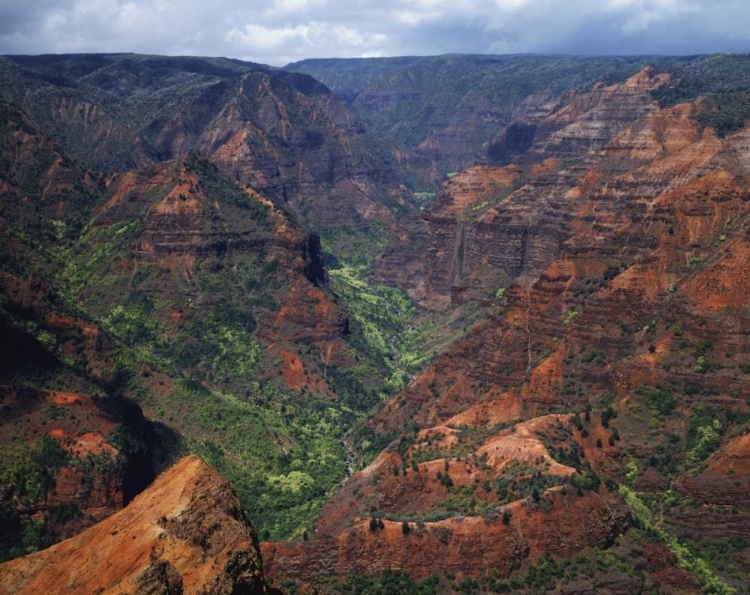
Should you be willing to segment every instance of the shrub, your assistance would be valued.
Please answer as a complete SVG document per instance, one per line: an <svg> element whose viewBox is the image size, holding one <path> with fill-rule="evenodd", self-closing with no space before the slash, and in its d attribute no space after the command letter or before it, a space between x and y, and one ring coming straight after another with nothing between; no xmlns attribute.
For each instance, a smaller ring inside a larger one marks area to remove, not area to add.
<svg viewBox="0 0 750 595"><path fill-rule="evenodd" d="M663 415L670 415L678 403L677 398L667 389L659 387L644 386L636 389L636 394L642 397L649 408L658 414Z"/></svg>
<svg viewBox="0 0 750 595"><path fill-rule="evenodd" d="M601 423L604 428L608 428L610 420L617 417L616 411L609 405L606 410L602 413L601 418Z"/></svg>

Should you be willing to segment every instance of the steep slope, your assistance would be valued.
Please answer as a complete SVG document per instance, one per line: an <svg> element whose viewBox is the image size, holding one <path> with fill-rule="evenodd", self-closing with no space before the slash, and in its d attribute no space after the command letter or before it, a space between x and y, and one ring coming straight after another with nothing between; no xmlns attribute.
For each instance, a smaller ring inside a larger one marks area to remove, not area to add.
<svg viewBox="0 0 750 595"><path fill-rule="evenodd" d="M3 261L0 267L1 306L13 329L30 333L42 344L39 353L63 363L60 373L42 375L12 359L12 385L79 395L121 396L138 402L149 418L159 423L171 450L200 452L236 483L242 499L263 531L285 536L304 533L330 491L346 473L346 449L341 435L385 394L403 385L388 386L388 353L372 351L360 325L351 320L344 303L328 288L318 234L304 231L287 202L275 207L272 200L225 174L204 156L192 151L180 158L106 176L81 167L40 130L38 123L18 106L3 104L1 224ZM19 408L16 423L45 434L47 403L32 409ZM20 548L20 527L16 521L12 546ZM110 513L123 500L113 492ZM266 162L275 163L269 147ZM71 441L88 432L71 433Z"/></svg>
<svg viewBox="0 0 750 595"><path fill-rule="evenodd" d="M380 58L353 60L307 60L286 66L286 70L310 74L350 100L353 109L373 131L433 162L441 173L456 172L482 161L503 164L512 156L524 152L529 145L521 136L508 153L494 146L493 138L507 129L519 112L527 111L530 96L533 103L551 99L570 89L585 87L604 77L614 81L626 78L648 63L647 59L522 56L472 56L448 55L422 58Z"/></svg>
<svg viewBox="0 0 750 595"><path fill-rule="evenodd" d="M251 188L241 188L207 160L191 154L183 161L167 162L110 178L107 189L82 235L69 244L66 254L67 265L60 276L68 290L107 331L129 349L118 361L129 395L138 401L149 415L178 431L187 449L203 453L237 484L243 501L264 530L286 534L302 532L329 490L344 474L344 452L339 440L342 426L361 415L370 402L359 403L358 385L342 387L329 369L336 366L340 372L359 366L357 349L347 344L348 316L327 291L315 286L320 280L313 274L321 256L312 238L295 226L291 217ZM378 383L377 361L361 380ZM291 490L287 481L300 483Z"/></svg>
<svg viewBox="0 0 750 595"><path fill-rule="evenodd" d="M636 329L641 318L664 318L681 325L724 327L725 323L743 326L742 297L745 204L743 152L744 133L722 142L708 131L700 136L686 108L657 113L623 132L602 152L601 161L560 197L571 209L572 234L560 245L561 254L542 273L525 277L530 293L517 287L505 293L506 306L476 332L477 345L508 342L507 357L523 358L510 365L515 375L507 379L514 385L527 367L534 368L535 348L542 336L561 338L581 325L580 345L589 349L614 349L604 360L621 359L627 351L623 342L633 346L632 330L611 334L607 329L612 323L594 318L608 312L620 312L622 328ZM713 349L742 354L746 348L741 330L722 335ZM474 372L469 377L482 378L493 369L504 370L503 361L473 361ZM636 357L632 365L645 366L664 362L665 355ZM719 271L733 270L737 275L719 280ZM472 350L468 339L455 349ZM490 385L504 386L502 373ZM525 247L518 245L513 252L520 258ZM431 413L420 407L420 416L427 420ZM627 310L619 310L614 304L631 304ZM435 368L445 373L447 360ZM448 371L446 377L465 376ZM455 362L465 361L456 351ZM598 332L603 339L591 343ZM395 400L388 407L400 409ZM505 213L501 206L496 215Z"/></svg>
<svg viewBox="0 0 750 595"><path fill-rule="evenodd" d="M745 534L748 511L741 496L730 503L720 489L746 491L741 449L750 424L747 316L748 185L747 129L721 140L709 129L701 130L689 104L659 111L652 102L634 101L629 88L660 77L647 71L624 84L623 103L634 108L631 125L616 124L609 142L569 169L554 163L541 164L537 179L514 192L512 184L523 164L498 170L477 168L451 179L436 206L455 220L478 204L485 208L472 229L459 239L434 237L444 263L467 262L476 283L497 282L496 270L505 274L491 318L475 327L372 417L360 439L392 444L333 498L319 517L314 542L299 545L267 544L270 573L309 582L317 574L376 573L389 565L423 578L443 564L478 580L488 581L488 569L505 578L546 552L568 558L589 547L610 547L631 521L670 548L677 562L697 576L706 590L745 589L747 541L736 542L732 568L701 558L726 541ZM591 138L586 110L563 129ZM695 579L685 575L674 584L652 578L671 592L695 589ZM525 241L509 241L507 233L525 231ZM470 251L454 253L475 241L473 266ZM429 560L418 556L428 542ZM588 512L575 512L582 501Z"/></svg>
<svg viewBox="0 0 750 595"><path fill-rule="evenodd" d="M0 565L0 592L11 594L48 592L65 593L267 593L276 592L265 584L255 531L249 523L231 486L197 457L184 458L163 474L125 509L74 537L42 552Z"/></svg>
<svg viewBox="0 0 750 595"><path fill-rule="evenodd" d="M139 409L122 402L116 403L78 393L0 387L3 414L0 426L0 435L5 451L0 461L0 502L2 534L0 541L0 558L6 559L38 550L71 535L119 510L149 484L154 474L153 458L157 458L159 444Z"/></svg>
<svg viewBox="0 0 750 595"><path fill-rule="evenodd" d="M362 225L369 219L391 220L390 209L404 207L402 192L394 173L395 156L389 145L369 135L340 98L310 77L250 63L221 59L152 57L125 54L101 56L16 56L0 59L0 95L28 112L44 133L60 144L65 153L91 168L107 172L120 172L167 160L185 158L192 149L211 157L227 174L272 199L278 205L289 206L305 219L323 226Z"/></svg>
<svg viewBox="0 0 750 595"><path fill-rule="evenodd" d="M43 134L35 122L22 109L0 99L0 215L9 223L21 229L37 230L40 226L51 230L50 221L67 222L77 221L82 214L89 211L103 186L103 178L72 162L49 137Z"/></svg>
<svg viewBox="0 0 750 595"><path fill-rule="evenodd" d="M112 358L115 352L110 340L100 329L63 308L50 303L50 294L39 276L26 278L14 275L3 266L0 275L0 350L3 354L0 370L0 442L3 446L0 456L0 560L37 550L72 534L121 508L150 482L165 456L163 436L144 418L140 409L122 397L113 378ZM24 266L23 257L13 263L17 267ZM12 248L5 254L18 255Z"/></svg>
<svg viewBox="0 0 750 595"><path fill-rule="evenodd" d="M31 248L29 236L22 239L0 221L4 259L0 269L0 374L0 464L0 560L38 550L75 533L119 509L144 488L164 462L170 433L145 419L139 407L124 397L117 362L119 349L112 337L74 308L69 308L50 284L55 265ZM32 233L37 225L50 222L41 217L28 220L27 232Z"/></svg>
<svg viewBox="0 0 750 595"><path fill-rule="evenodd" d="M271 577L321 592L364 593L418 589L430 592L729 592L747 589L747 431L750 423L748 317L748 137L741 111L747 87L672 105L673 93L690 95L701 59L664 70L608 59L442 57L348 65L344 79L368 71L353 103L370 97L399 135L407 123L426 141L408 154L370 136L340 98L305 76L232 61L123 56L25 58L0 61L5 83L0 148L0 250L0 316L19 349L3 376L2 439L26 449L14 460L40 462L34 472L1 473L16 512L12 547L21 547L37 512L52 519L60 503L107 515L128 500L121 477L89 479L83 469L89 449L117 461L120 445L109 433L121 414L99 405L123 397L138 401L148 417L177 432L173 452L199 452L230 480L265 539L298 539L264 543ZM393 176L393 158L412 168L416 154L433 161L419 174L441 180L440 161L469 169L451 176L433 201L428 192L414 194L414 209ZM33 502L24 499L29 477L60 480ZM158 563L144 576L176 582L179 573ZM54 540L83 527L66 519ZM413 83L423 96L392 98Z"/></svg>
<svg viewBox="0 0 750 595"><path fill-rule="evenodd" d="M324 510L317 526L315 541L308 544L263 544L270 576L290 576L303 581L312 581L321 575L378 574L386 568L407 570L414 578L423 579L433 574L451 572L477 578L491 568L503 578L544 554L568 558L587 548L608 548L630 523L629 511L607 490L577 495L570 486L577 469L555 462L540 438L544 430L567 426L567 416L533 420L491 436L451 427L434 427L421 432L395 450L381 454L369 467L357 474Z"/></svg>
<svg viewBox="0 0 750 595"><path fill-rule="evenodd" d="M583 93L573 92L549 102L515 122L514 126L525 128L530 136L530 146L521 163L499 168L480 166L467 169L445 183L436 198L425 206L420 217L404 217L390 245L376 264L373 274L378 281L396 283L406 288L414 299L432 309L444 309L448 303L466 301L469 295L491 297L503 284L535 278L552 261L571 234L577 222L570 212L566 194L581 176L588 175L601 163L603 167L613 167L608 154L597 153L622 130L658 108L651 92L667 83L668 77L648 68L621 83L609 86L599 85Z"/></svg>

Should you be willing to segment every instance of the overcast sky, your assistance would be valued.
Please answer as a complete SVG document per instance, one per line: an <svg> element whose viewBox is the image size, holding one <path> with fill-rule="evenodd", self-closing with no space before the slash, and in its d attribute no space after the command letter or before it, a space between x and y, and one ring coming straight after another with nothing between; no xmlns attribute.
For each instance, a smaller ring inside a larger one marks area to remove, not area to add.
<svg viewBox="0 0 750 595"><path fill-rule="evenodd" d="M428 55L448 53L520 53L632 54L637 53L683 54L750 51L750 1L744 0L308 0L0 0L0 53L131 52L176 55L229 56L278 66L309 57Z"/></svg>

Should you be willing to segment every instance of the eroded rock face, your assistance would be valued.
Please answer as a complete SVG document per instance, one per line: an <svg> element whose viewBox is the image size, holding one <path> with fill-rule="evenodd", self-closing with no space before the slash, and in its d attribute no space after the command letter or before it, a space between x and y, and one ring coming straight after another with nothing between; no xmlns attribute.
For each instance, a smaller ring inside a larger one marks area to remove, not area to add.
<svg viewBox="0 0 750 595"><path fill-rule="evenodd" d="M191 456L180 461L161 476L126 508L75 537L41 552L0 565L0 592L17 594L46 592L67 593L239 593L258 594L270 592L263 578L262 565L255 532L247 521L232 487L197 457Z"/></svg>
<svg viewBox="0 0 750 595"><path fill-rule="evenodd" d="M705 470L695 476L689 475L680 478L676 486L677 490L689 497L704 503L746 509L750 509L750 433L746 433L729 442L711 457Z"/></svg>
<svg viewBox="0 0 750 595"><path fill-rule="evenodd" d="M64 155L53 141L42 133L37 123L19 108L0 99L0 122L3 130L0 138L0 215L10 223L24 229L34 230L46 224L48 219L64 222L68 222L89 210L95 200L95 196L103 187L103 177L87 170Z"/></svg>
<svg viewBox="0 0 750 595"><path fill-rule="evenodd" d="M480 578L493 568L504 578L547 552L566 559L588 548L609 548L631 523L626 505L614 489L592 480L586 489L573 489L573 471L601 473L622 482L628 458L650 464L687 436L691 409L708 406L738 414L746 413L750 376L738 372L750 347L750 223L748 216L750 137L746 130L723 140L694 124L687 104L659 111L649 93L667 79L647 69L624 83L558 97L530 97L502 138L506 153L529 155L506 167L473 167L453 177L423 212L411 211L401 219L392 244L376 265L375 280L399 284L425 307L438 310L465 300L483 299L494 311L370 419L370 429L381 438L401 437L343 487L322 510L312 542L265 544L271 576L306 582L322 576L375 575L387 568L402 568L418 579L442 570ZM154 295L176 290L172 281L238 266L239 257L262 257L264 282L292 273L262 315L257 336L287 387L333 396L325 375L309 378L305 364L315 359L327 366L352 366L343 337L349 332L346 310L305 275L304 237L285 205L324 226L358 226L370 218L393 223L382 198L399 205L400 193L384 161L365 151L366 135L339 99L319 88L305 89L263 71L221 85L212 100L160 120L147 132L161 162L111 177L91 228L107 235L112 224L134 242L123 246L118 266L131 283L142 263L159 270ZM72 592L263 592L258 549L230 488L193 458L174 468L130 507L75 539L1 568L8 591L35 592L60 585ZM673 483L653 468L631 484L644 492L670 489L701 504L668 512L663 519L681 538L748 536L746 439L744 434L722 447L704 469L682 474ZM123 481L88 480L76 469L62 468L49 501L53 506L76 502L86 513L108 515L127 501ZM133 141L92 105L62 101L57 117L92 125L81 137L102 146ZM35 190L38 205L48 197L64 215L65 164L50 156L43 178L52 184ZM109 453L101 432L74 433L63 427L52 427L51 436L81 453ZM5 293L20 303L43 290L32 281L1 277ZM12 136L29 155L52 150L20 123ZM57 319L48 323L79 327L93 353L102 333L80 321ZM605 420L603 402L615 406L627 430L617 439ZM650 571L675 562L663 548L648 552ZM696 591L695 581L678 573L664 579L677 589ZM178 308L160 314L177 328L190 316ZM11 216L25 216L21 191L14 185ZM215 294L209 284L196 301L209 313ZM615 591L629 580L617 575L601 589ZM418 150L436 153L442 141L429 138ZM659 399L679 411L665 423ZM446 517L422 523L415 520L426 510ZM374 511L400 520L370 524ZM217 166L190 153L195 146L212 157ZM582 420L566 413L594 406ZM661 393L683 390L674 405ZM596 588L583 580L571 592ZM512 491L531 480L534 490ZM512 474L513 490L499 487ZM459 139L461 129L442 131Z"/></svg>
<svg viewBox="0 0 750 595"><path fill-rule="evenodd" d="M118 511L150 483L163 455L160 442L138 406L122 399L78 392L16 388L0 384L0 440L4 445L3 478L0 482L0 509L2 513L2 535L0 553L4 558L21 555L30 547L39 548L66 538ZM6 327L0 327L29 366L40 355L22 343L25 336ZM30 542L23 531L29 523L43 528L36 541ZM53 371L58 362L48 353L42 353L48 360L48 365ZM37 359L36 374L47 372ZM23 373L23 366L18 366L14 371ZM0 340L3 348L10 343Z"/></svg>
<svg viewBox="0 0 750 595"><path fill-rule="evenodd" d="M269 272L257 281L270 286L275 282L284 288L273 293L278 304L258 316L258 337L267 347L266 355L270 361L279 357L285 362L284 376L290 388L301 389L303 368L311 363L300 356L293 344L299 341L309 341L321 353L326 364L332 364L343 350L348 320L346 310L332 300L330 294L310 281L306 269L310 260L306 237L289 212L275 207L273 202L249 186L238 187L209 161L192 155L183 161L170 161L139 170L113 176L109 182L107 195L98 208L93 225L104 229L112 225L129 225L134 231L128 243L123 243L125 257L119 261L119 269L136 271L142 266L155 266L161 278L148 289L153 296L173 295L184 305L175 278L191 279L201 271L210 276L243 263L249 267L270 266ZM208 309L217 304L216 284L211 291L196 291L193 298L199 305ZM159 312L167 325L179 328L191 314L182 310L178 312ZM314 378L315 391L329 393L331 389L323 378ZM235 299L244 297L241 291L234 295Z"/></svg>
<svg viewBox="0 0 750 595"><path fill-rule="evenodd" d="M746 162L744 132L722 141L708 131L700 136L689 118L689 105L650 115L619 134L571 185L556 187L540 198L537 181L513 194L480 217L471 232L475 235L497 223L497 236L476 240L476 247L484 246L482 263L475 258L474 278L481 280L499 268L514 269L509 264L491 264L507 250L525 258L516 262L513 278L520 284L505 291L504 304L466 338L460 341L400 395L388 402L373 419L374 426L389 432L415 416L419 423L441 423L478 401L494 401L500 409L505 399L522 397L527 416L544 404L559 402L566 367L561 360L577 350L602 350L609 366L583 366L576 372L588 387L630 386L672 378L679 386L692 381L709 390L742 394L748 389L748 378L738 372L734 355L748 352L747 291L747 189L743 174ZM682 342L662 330L650 353L631 329L656 319L677 321L694 342L710 342L717 353L729 354L724 372L695 376L692 365L672 358ZM509 234L516 228L499 222L532 215L548 226L547 231L527 239L525 252L519 237L515 251ZM539 211L523 211L522 196L540 206ZM446 295L448 284L434 283L435 293ZM570 403L585 395L572 393L566 400Z"/></svg>
<svg viewBox="0 0 750 595"><path fill-rule="evenodd" d="M287 217L275 208L268 199L249 188L241 190L220 175L214 165L197 157L183 161L167 162L137 171L116 175L109 180L107 196L97 209L95 225L124 224L138 218L144 227L135 247L138 253L163 261L171 257L178 259L211 256L221 257L229 253L261 252L267 249L285 250L295 255L302 252L303 240L301 234L288 224Z"/></svg>
<svg viewBox="0 0 750 595"><path fill-rule="evenodd" d="M568 558L587 547L608 547L627 524L628 516L624 509L610 509L611 502L594 495L584 498L556 494L554 511L547 513L529 510L521 501L511 507L514 521L507 525L498 518L466 517L426 523L423 530L415 527L405 534L400 522L383 521L383 529L371 530L366 521L357 522L349 529L336 537L322 536L309 544L265 542L262 547L269 576L290 576L306 582L327 575L344 576L354 574L377 575L387 568L407 570L413 578L422 579L432 574L451 572L480 577L489 568L495 569L505 578L530 558L535 559L547 553Z"/></svg>
<svg viewBox="0 0 750 595"><path fill-rule="evenodd" d="M568 416L543 416L463 447L475 450L459 460L447 454L461 442L456 418L453 423L420 431L407 449L388 449L364 470L355 475L322 510L312 543L263 543L269 576L290 577L305 583L319 576L357 574L376 575L388 568L405 570L418 579L446 571L481 577L490 567L505 578L528 562L546 554L569 558L589 547L608 547L630 525L630 513L616 495L605 491L582 494L561 487L576 470L553 460L546 445L564 444L552 436L570 423ZM390 517L416 518L447 506L456 491L447 489L444 478L450 477L450 487L470 495L475 507L501 505L502 513L494 511L483 515L467 511L440 520L406 523L384 520L381 527L368 518L373 507ZM517 468L526 469L517 476L521 483L533 475L556 486L541 494L515 499L503 506L491 485L513 476ZM593 455L594 444L577 437L579 447ZM444 458L435 458L434 451L447 453Z"/></svg>
<svg viewBox="0 0 750 595"><path fill-rule="evenodd" d="M646 69L623 83L607 87L600 85L585 93L572 93L519 113L519 125L534 129L534 141L523 160L537 163L523 167L513 165L501 168L477 167L467 169L444 184L435 200L424 209L421 222L405 218L391 245L376 265L374 275L379 281L401 283L413 298L429 308L442 309L469 287L475 297L482 291L487 292L514 281L529 286L562 250L579 220L569 194L574 188L579 193L604 173L614 176L634 168L639 158L633 136L646 137L641 131L642 124L625 135L628 140L617 140L618 134L638 121L648 121L648 116L659 110L649 92L666 83L667 77ZM648 127L661 134L660 122ZM625 143L630 156L624 157ZM653 146L658 140L648 138Z"/></svg>
<svg viewBox="0 0 750 595"><path fill-rule="evenodd" d="M284 85L269 74L253 74L245 77L226 104L203 130L195 146L212 157L223 171L281 204L288 204L311 221L323 226L359 225L366 219L390 220L392 216L382 202L403 203L401 191L389 164L376 151L384 149L377 140L366 135L364 126L349 112L344 101L323 88L315 93L304 93L292 86Z"/></svg>
<svg viewBox="0 0 750 595"><path fill-rule="evenodd" d="M592 470L625 482L625 462L632 457L642 471L652 463L658 469L670 448L693 449L687 433L692 411L709 406L745 419L750 377L741 370L750 346L747 292L749 237L747 131L720 140L711 130L700 131L691 118L689 104L662 111L637 100L629 126L620 121L601 137L601 146L567 167L555 156L534 165L535 179L514 191L517 167L471 169L454 177L425 213L419 243L427 247L423 263L405 265L424 272L424 284L412 283L409 290L431 308L445 308L457 294L471 295L471 289L485 291L499 281L506 290L486 321L475 326L398 395L384 403L368 422L376 434L397 440L344 488L320 514L314 542L299 545L267 544L271 572L308 581L306 566L293 561L301 556L319 573L378 572L359 563L367 556L418 573L434 559L443 565L462 557L465 574L476 577L492 566L507 574L544 549L565 556L613 538L627 523L620 497L601 488L571 499L558 486L545 488L538 496L553 503L545 509L533 507L533 497L501 505L514 512L508 525L478 516L467 506L458 518L424 523L422 540L429 540L438 527L451 529L429 544L430 559L419 559L416 531L404 532L395 522L371 529L364 520L375 510L393 518L413 518L419 510L442 507L454 493L446 489L445 477L473 502L496 502L493 489L484 491L480 486L501 479L511 460L551 482L557 468L544 458L564 459L574 449ZM700 502L701 506L674 509L665 520L680 537L719 539L746 534L744 434L722 448L700 473L686 473L671 488ZM620 433L615 434L601 411L590 412L575 431L563 429L572 420L543 421L560 411L605 410L604 400L617 409ZM639 472L638 486L646 490L667 488L664 474ZM696 591L695 581L676 571L663 579L679 590ZM600 502L607 501L607 512L589 517L576 504ZM397 262L409 242L399 237L400 244L379 262ZM484 539L506 555L497 561L483 550ZM478 444L459 443L474 431L479 433ZM523 539L515 540L509 527L521 527ZM560 529L569 526L586 531L571 530L559 541ZM630 90L623 89L625 104L634 100Z"/></svg>
<svg viewBox="0 0 750 595"><path fill-rule="evenodd" d="M32 58L16 62L4 58L0 66L0 83L4 95L22 107L45 135L60 143L64 152L95 170L111 173L138 169L175 159L182 160L193 150L210 158L226 174L319 227L361 226L371 219L392 223L391 206L405 207L404 192L395 175L397 155L390 143L368 134L364 125L351 113L345 101L309 76L278 71L262 65L223 61L220 67L198 58L188 65L180 59L114 56L84 65L78 58L58 68L69 72L55 80L38 76L48 65Z"/></svg>
<svg viewBox="0 0 750 595"><path fill-rule="evenodd" d="M505 165L516 156L523 154L544 130L541 125L545 117L559 107L561 92L576 87L607 89L608 85L598 82L605 76L611 80L621 80L635 74L644 63L596 58L524 56L445 56L360 59L356 60L312 59L286 66L285 70L310 74L347 98L353 108L375 132L410 150L411 154L430 161L440 173L460 171L478 163ZM568 99L578 95L572 91L563 96ZM591 124L592 132L598 132L599 125ZM618 114L606 114L611 119L616 119Z"/></svg>

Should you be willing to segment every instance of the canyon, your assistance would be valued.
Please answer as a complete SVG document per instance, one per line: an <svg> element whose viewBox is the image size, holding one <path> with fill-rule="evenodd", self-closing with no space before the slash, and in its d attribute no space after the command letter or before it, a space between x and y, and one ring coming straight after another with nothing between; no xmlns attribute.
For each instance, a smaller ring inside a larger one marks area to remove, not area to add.
<svg viewBox="0 0 750 595"><path fill-rule="evenodd" d="M9 447L0 467L0 520L7 529L0 583L10 593L59 583L74 592L270 592L369 593L393 579L425 592L592 592L741 593L748 589L750 376L750 132L723 86L704 72L715 60L459 57L308 61L277 69L235 60L108 55L0 58L0 224L3 228L0 314L6 358L0 371L0 441ZM71 561L86 543L124 552L119 566L96 578L109 556L87 553ZM747 56L727 56L737 90ZM701 93L688 94L694 79L706 82Z"/></svg>

